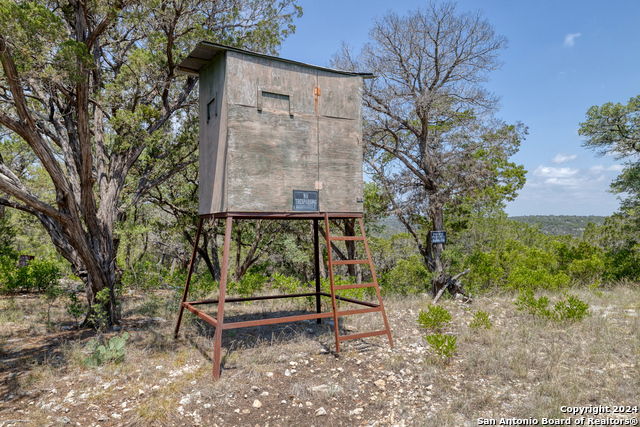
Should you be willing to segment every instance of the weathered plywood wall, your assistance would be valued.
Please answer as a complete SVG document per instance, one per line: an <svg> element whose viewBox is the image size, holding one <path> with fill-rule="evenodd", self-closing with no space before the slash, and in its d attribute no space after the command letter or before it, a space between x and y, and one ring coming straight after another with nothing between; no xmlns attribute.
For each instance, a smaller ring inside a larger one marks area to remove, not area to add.
<svg viewBox="0 0 640 427"><path fill-rule="evenodd" d="M293 190L319 191L319 210L323 212L362 212L362 78L323 71L309 66L281 62L276 59L253 56L227 50L200 73L201 116L200 121L200 214L223 212L293 212ZM215 120L211 114L211 99L217 99Z"/></svg>
<svg viewBox="0 0 640 427"><path fill-rule="evenodd" d="M226 142L227 126L227 98L225 92L226 61L223 54L201 71L199 83L200 98L199 113L199 215L220 212L224 212L228 209L226 203L227 181L227 146Z"/></svg>

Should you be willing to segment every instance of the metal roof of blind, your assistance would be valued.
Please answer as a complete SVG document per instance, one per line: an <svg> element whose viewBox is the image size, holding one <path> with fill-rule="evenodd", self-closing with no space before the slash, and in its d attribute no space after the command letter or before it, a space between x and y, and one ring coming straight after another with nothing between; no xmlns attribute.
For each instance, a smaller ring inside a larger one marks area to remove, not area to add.
<svg viewBox="0 0 640 427"><path fill-rule="evenodd" d="M201 41L194 49L178 66L178 71L187 74L198 75L200 70L225 51L230 51L258 57L282 62L311 68L326 71L345 75L358 76L365 78L373 78L373 73L358 73L339 70L308 64L278 57L227 46L205 41Z"/></svg>

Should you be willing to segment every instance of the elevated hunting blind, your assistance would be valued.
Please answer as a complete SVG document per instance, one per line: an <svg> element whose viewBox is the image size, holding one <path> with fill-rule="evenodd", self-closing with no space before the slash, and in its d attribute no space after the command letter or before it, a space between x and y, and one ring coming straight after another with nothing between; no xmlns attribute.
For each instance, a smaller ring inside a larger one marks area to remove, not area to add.
<svg viewBox="0 0 640 427"><path fill-rule="evenodd" d="M177 67L181 72L200 76L200 94L199 223L175 331L177 339L184 308L215 327L213 359L213 378L219 379L223 330L312 319L333 318L337 352L343 340L386 335L392 347L392 339L366 237L362 219L363 205L362 94L363 78L373 78L371 74L338 71L203 41ZM264 295L249 297L226 297L233 219L268 219L309 220L313 221L315 290L291 295ZM219 300L186 301L203 223L206 218L226 218ZM224 316L224 302L263 300L291 297L316 297L316 313L226 323ZM381 312L385 330L340 335L339 316ZM336 285L334 278L335 265L369 264L371 282ZM321 291L320 271L319 220L324 220L330 293ZM342 259L332 260L333 247L340 242L354 247L357 242L363 243L367 259L347 259L338 251ZM360 235L332 236L330 220L359 221ZM358 300L339 296L340 290L374 287L378 302ZM215 317L196 307L205 304L218 304ZM366 308L338 310L338 301L360 305ZM321 297L331 297L331 311L321 312Z"/></svg>
<svg viewBox="0 0 640 427"><path fill-rule="evenodd" d="M362 166L362 79L371 75L338 71L210 43L202 41L180 65L181 71L200 75L200 146L199 215L227 212L289 212L302 211L339 212L363 212Z"/></svg>

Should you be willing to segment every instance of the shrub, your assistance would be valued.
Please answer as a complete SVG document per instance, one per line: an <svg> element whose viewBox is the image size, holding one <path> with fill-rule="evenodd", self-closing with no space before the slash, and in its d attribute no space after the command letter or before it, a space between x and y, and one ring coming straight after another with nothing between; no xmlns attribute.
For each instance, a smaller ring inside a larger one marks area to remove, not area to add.
<svg viewBox="0 0 640 427"><path fill-rule="evenodd" d="M158 289L163 284L164 280L158 265L151 261L137 262L132 268L126 268L123 273L120 279L120 283L126 288L131 288L143 290L149 290Z"/></svg>
<svg viewBox="0 0 640 427"><path fill-rule="evenodd" d="M42 260L36 259L32 260L26 267L16 267L15 259L5 256L0 258L0 292L5 293L32 292L46 292L48 288L52 287L59 286L60 270L56 262L44 259Z"/></svg>
<svg viewBox="0 0 640 427"><path fill-rule="evenodd" d="M428 307L427 311L421 310L419 314L418 321L419 325L424 328L429 328L436 329L440 328L451 321L451 316L449 312L441 306L436 305L432 305Z"/></svg>
<svg viewBox="0 0 640 427"><path fill-rule="evenodd" d="M457 353L457 337L450 335L443 335L440 333L435 333L437 334L432 334L425 337L430 346L433 351L441 357L448 359Z"/></svg>
<svg viewBox="0 0 640 427"><path fill-rule="evenodd" d="M83 304L79 299L75 291L70 289L68 292L68 298L69 300L65 307L67 314L71 315L75 319L76 327L80 325L78 321L81 316L85 313Z"/></svg>
<svg viewBox="0 0 640 427"><path fill-rule="evenodd" d="M281 291L285 293L298 293L302 288L301 282L297 278L283 275L279 273L274 273L271 278L272 283L274 287Z"/></svg>
<svg viewBox="0 0 640 427"><path fill-rule="evenodd" d="M554 305L553 310L548 308L549 302L548 298L543 296L536 300L531 289L527 289L519 295L515 304L518 310L525 311L532 315L559 321L578 321L583 319L588 313L589 306L575 296L571 295L565 294L565 299L560 300Z"/></svg>
<svg viewBox="0 0 640 427"><path fill-rule="evenodd" d="M249 296L254 294L262 290L264 286L268 279L266 276L260 274L250 273L246 273L241 279L239 283L233 282L229 282L229 293L233 293L242 296Z"/></svg>
<svg viewBox="0 0 640 427"><path fill-rule="evenodd" d="M413 255L407 260L400 260L393 269L381 275L380 280L381 289L388 293L398 293L403 295L414 294L426 291L429 287L432 274L428 270L421 258L417 255Z"/></svg>
<svg viewBox="0 0 640 427"><path fill-rule="evenodd" d="M474 329L480 329L482 328L487 329L491 329L493 325L491 321L488 313L481 310L478 310L474 315L473 319L469 326Z"/></svg>
<svg viewBox="0 0 640 427"><path fill-rule="evenodd" d="M125 331L121 337L117 335L113 337L106 344L101 344L95 339L90 340L87 347L92 354L86 358L85 357L84 364L89 367L98 366L107 363L112 362L117 364L123 362L125 355L125 344L130 334Z"/></svg>
<svg viewBox="0 0 640 427"><path fill-rule="evenodd" d="M534 316L547 317L551 317L551 311L547 308L549 303L548 298L543 296L536 300L532 289L528 288L520 293L515 303L514 303L519 311L525 311Z"/></svg>
<svg viewBox="0 0 640 427"><path fill-rule="evenodd" d="M578 299L575 295L570 295L567 299L559 301L554 305L554 311L556 319L561 321L565 320L578 321L583 319L588 313L589 305Z"/></svg>
<svg viewBox="0 0 640 427"><path fill-rule="evenodd" d="M109 288L104 288L97 292L94 299L95 303L91 307L93 313L89 316L89 320L92 324L96 330L101 330L107 327L108 321L108 315L104 307L108 301L110 297L110 293Z"/></svg>

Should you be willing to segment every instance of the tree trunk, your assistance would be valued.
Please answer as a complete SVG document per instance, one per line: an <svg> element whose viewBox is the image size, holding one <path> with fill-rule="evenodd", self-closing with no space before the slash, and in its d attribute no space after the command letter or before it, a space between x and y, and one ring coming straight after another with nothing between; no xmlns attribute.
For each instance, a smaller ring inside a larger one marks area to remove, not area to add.
<svg viewBox="0 0 640 427"><path fill-rule="evenodd" d="M266 227L264 224L264 220L261 219L257 221L255 232L254 239L245 257L244 261L240 265L240 251L238 251L236 261L236 270L234 276L234 281L239 282L244 274L245 274L251 266L255 264L266 251L274 241L279 231L283 228L282 226L274 232L270 240L264 244L262 249L258 250L259 245L265 235L274 223L273 221L267 223ZM238 230L237 240L240 248L241 243L241 232Z"/></svg>
<svg viewBox="0 0 640 427"><path fill-rule="evenodd" d="M213 237L210 240L210 245L212 268L212 273L214 281L221 281L221 268L218 253L217 234L214 233Z"/></svg>
<svg viewBox="0 0 640 427"><path fill-rule="evenodd" d="M430 232L427 236L427 243L426 247L427 251L427 263L431 272L436 274L432 280L431 285L431 292L434 297L445 283L437 279L444 274L444 266L442 260L441 255L445 248L445 245L441 243L433 244L431 242L431 235ZM431 206L430 213L430 217L432 224L432 231L444 231L443 207L439 205Z"/></svg>

